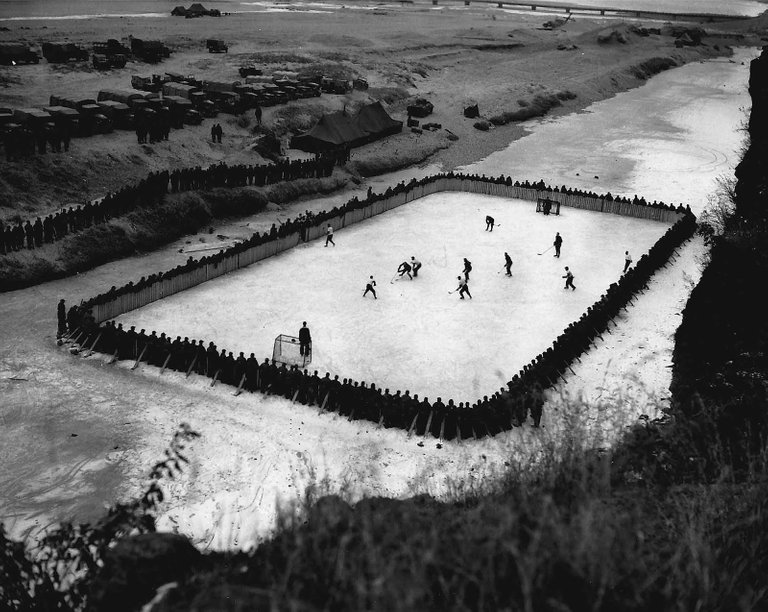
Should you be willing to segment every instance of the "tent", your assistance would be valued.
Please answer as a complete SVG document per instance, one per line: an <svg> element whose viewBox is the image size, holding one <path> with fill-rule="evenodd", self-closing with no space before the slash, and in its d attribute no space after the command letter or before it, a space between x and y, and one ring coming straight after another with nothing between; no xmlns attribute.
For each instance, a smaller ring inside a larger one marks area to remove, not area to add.
<svg viewBox="0 0 768 612"><path fill-rule="evenodd" d="M360 130L368 135L368 140L371 141L401 132L402 128L403 122L392 119L384 109L379 101L378 101L362 107L355 118L355 122Z"/></svg>
<svg viewBox="0 0 768 612"><path fill-rule="evenodd" d="M186 16L187 12L186 8L182 6L176 6L171 12L172 17L173 16Z"/></svg>
<svg viewBox="0 0 768 612"><path fill-rule="evenodd" d="M199 3L193 3L187 10L187 15L196 16L209 15L209 10L205 9L203 5Z"/></svg>
<svg viewBox="0 0 768 612"><path fill-rule="evenodd" d="M332 149L342 146L348 146L355 147L402 131L402 122L392 119L383 108L380 102L376 102L361 108L355 116L350 116L342 112L336 112L324 115L313 128L292 138L291 146L309 152L318 152Z"/></svg>
<svg viewBox="0 0 768 612"><path fill-rule="evenodd" d="M306 132L295 136L292 140L291 146L308 152L317 152L324 151L347 145L354 147L367 142L367 133L362 131L358 128L354 119L341 111L323 115L316 125Z"/></svg>

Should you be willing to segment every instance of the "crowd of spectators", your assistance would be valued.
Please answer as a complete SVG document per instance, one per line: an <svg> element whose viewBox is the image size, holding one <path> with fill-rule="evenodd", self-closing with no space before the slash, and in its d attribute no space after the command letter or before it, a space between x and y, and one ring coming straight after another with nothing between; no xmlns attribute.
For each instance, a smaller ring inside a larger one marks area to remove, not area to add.
<svg viewBox="0 0 768 612"><path fill-rule="evenodd" d="M152 206L161 203L168 192L177 192L252 185L262 186L302 178L313 178L326 177L332 174L335 158L328 156L319 156L310 160L284 160L273 164L253 165L227 165L222 163L205 168L198 167L152 173L138 183L109 194L99 201L69 207L44 217L5 225L0 220L0 256L25 249L34 249L61 239L68 235L126 214L140 207Z"/></svg>
<svg viewBox="0 0 768 612"><path fill-rule="evenodd" d="M68 310L65 322L60 314L59 331L76 338L81 345L111 355L116 359L131 359L170 369L207 376L247 391L278 395L356 419L365 419L386 427L394 427L447 440L490 436L522 424L530 417L534 426L540 425L545 390L553 386L597 338L610 331L610 323L645 286L656 270L665 265L674 250L693 235L696 226L695 217L684 207L670 208L684 214L634 266L625 272L580 318L565 329L547 350L534 358L504 387L473 402L422 398L405 390L392 393L375 385L318 373L257 358L220 349L212 342L178 337L172 340L163 333L127 330L111 321L99 326L90 313L94 305L107 303L123 295L137 292L159 281L194 271L196 267L221 263L225 258L260 244L317 226L339 215L445 177L513 184L509 178L488 179L484 177L449 174L401 183L378 195L369 190L366 199L353 198L344 205L317 214L307 213L272 228L265 234L255 233L249 240L197 261L190 257L185 264L108 291ZM516 186L547 190L543 183L515 183ZM566 192L586 195L576 191L562 189Z"/></svg>

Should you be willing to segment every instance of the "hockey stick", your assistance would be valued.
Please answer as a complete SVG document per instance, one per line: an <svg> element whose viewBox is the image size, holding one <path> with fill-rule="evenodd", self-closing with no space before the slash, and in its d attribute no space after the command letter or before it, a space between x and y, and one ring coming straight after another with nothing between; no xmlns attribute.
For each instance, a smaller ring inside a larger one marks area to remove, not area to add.
<svg viewBox="0 0 768 612"><path fill-rule="evenodd" d="M329 397L329 392L327 392L324 399L323 400L322 404L321 404L318 412L321 413L324 411L325 407Z"/></svg>
<svg viewBox="0 0 768 612"><path fill-rule="evenodd" d="M215 373L214 377L210 384L210 387L214 387L217 381L221 370L219 368Z"/></svg>
<svg viewBox="0 0 768 612"><path fill-rule="evenodd" d="M195 355L192 360L187 370L186 375L187 379L190 375L195 364L197 359L197 355Z"/></svg>
<svg viewBox="0 0 768 612"><path fill-rule="evenodd" d="M232 394L236 397L240 395L242 391L242 389L246 379L246 374L242 374L241 380L236 391Z"/></svg>
<svg viewBox="0 0 768 612"><path fill-rule="evenodd" d="M135 370L138 366L147 349L148 345L146 343L142 350L131 369L131 370Z"/></svg>
<svg viewBox="0 0 768 612"><path fill-rule="evenodd" d="M536 254L538 255L542 255L546 253L553 248L554 245L551 246L543 252L539 253Z"/></svg>
<svg viewBox="0 0 768 612"><path fill-rule="evenodd" d="M94 349L96 345L100 339L102 335L101 331L97 336L93 343L90 346L86 354L83 355L83 357L87 357L91 356L94 352Z"/></svg>

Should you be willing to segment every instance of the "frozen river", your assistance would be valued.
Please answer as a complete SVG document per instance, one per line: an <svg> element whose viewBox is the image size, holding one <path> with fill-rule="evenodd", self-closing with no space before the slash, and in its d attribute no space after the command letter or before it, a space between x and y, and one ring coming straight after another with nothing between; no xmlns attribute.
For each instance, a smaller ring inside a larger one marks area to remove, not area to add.
<svg viewBox="0 0 768 612"><path fill-rule="evenodd" d="M544 430L522 428L481 444L422 444L396 431L375 429L277 399L242 394L236 401L229 390L142 367L131 373L127 367L109 368L94 359L80 360L52 347L55 321L50 308L62 295L73 301L98 293L119 278L133 278L178 264L186 258L176 243L158 252L114 262L66 280L0 296L0 394L3 399L0 420L0 506L3 520L14 533L71 514L81 521L93 518L119 494L135 496L142 489L147 468L160 457L177 424L185 420L204 434L191 450L194 463L188 474L171 488L161 527L177 529L214 548L250 544L273 528L276 500L294 496L310 466L335 481L350 479L359 493L400 496L419 491L442 492L448 478L476 477L503 466L511 455L529 452L543 436L569 424L570 414L553 400L545 411ZM721 60L682 67L654 77L645 86L593 105L582 113L530 124L531 134L473 166L479 173L506 174L674 202L683 201L699 212L720 176L732 172L743 133L738 130L749 107L747 61L758 53L739 50L733 63ZM699 266L702 245L693 240L622 319L613 334L578 365L563 393L583 393L597 407L603 399L625 398L623 416L627 420L657 404L638 402L639 390L666 391L671 337ZM327 199L306 205L325 207ZM399 180L401 174L376 181ZM604 419L597 408L590 415Z"/></svg>

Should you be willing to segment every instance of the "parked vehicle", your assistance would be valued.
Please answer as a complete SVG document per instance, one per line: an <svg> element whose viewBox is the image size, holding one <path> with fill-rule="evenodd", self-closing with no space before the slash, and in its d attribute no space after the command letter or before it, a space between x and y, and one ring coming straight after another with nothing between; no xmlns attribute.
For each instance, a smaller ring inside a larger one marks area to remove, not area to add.
<svg viewBox="0 0 768 612"><path fill-rule="evenodd" d="M261 69L254 65L249 65L247 66L241 66L239 69L239 73L242 78L245 78L249 76L255 76L264 74Z"/></svg>
<svg viewBox="0 0 768 612"><path fill-rule="evenodd" d="M76 110L68 107L60 106L49 106L42 109L52 117L55 124L59 127L66 127L69 134L82 134L82 128L80 118L80 113Z"/></svg>
<svg viewBox="0 0 768 612"><path fill-rule="evenodd" d="M165 82L165 78L160 75L154 74L150 76L145 76L133 75L131 78L131 84L133 88L140 91L155 92L160 92Z"/></svg>
<svg viewBox="0 0 768 612"><path fill-rule="evenodd" d="M223 40L213 39L208 39L206 43L207 47L209 53L228 53L228 46Z"/></svg>
<svg viewBox="0 0 768 612"><path fill-rule="evenodd" d="M190 100L179 96L164 96L163 101L163 105L169 109L172 127L177 128L182 128L184 124L199 125L202 121L202 115L194 109Z"/></svg>
<svg viewBox="0 0 768 612"><path fill-rule="evenodd" d="M116 129L133 129L134 125L134 116L129 106L124 103L112 100L104 100L97 103L100 108L102 113L110 120Z"/></svg>
<svg viewBox="0 0 768 612"><path fill-rule="evenodd" d="M0 65L4 65L31 64L38 64L40 59L38 55L27 45L19 43L0 43Z"/></svg>
<svg viewBox="0 0 768 612"><path fill-rule="evenodd" d="M433 104L424 98L417 98L415 102L407 106L407 112L409 116L422 118L431 114L434 108Z"/></svg>
<svg viewBox="0 0 768 612"><path fill-rule="evenodd" d="M42 54L49 63L63 63L71 61L87 61L89 56L89 52L72 43L62 43L62 44L46 42L42 44Z"/></svg>
<svg viewBox="0 0 768 612"><path fill-rule="evenodd" d="M128 59L132 54L131 49L117 40L118 39L109 39L105 42L93 42L93 52L99 54L104 55L108 57L112 57L117 55L121 55Z"/></svg>
<svg viewBox="0 0 768 612"><path fill-rule="evenodd" d="M160 41L146 40L131 37L131 51L135 57L148 63L157 63L170 56L171 50L165 44Z"/></svg>

